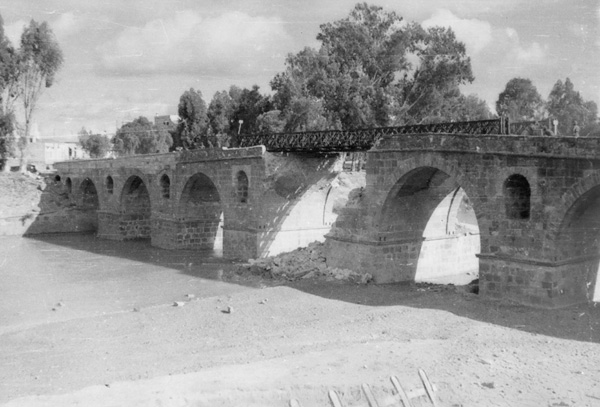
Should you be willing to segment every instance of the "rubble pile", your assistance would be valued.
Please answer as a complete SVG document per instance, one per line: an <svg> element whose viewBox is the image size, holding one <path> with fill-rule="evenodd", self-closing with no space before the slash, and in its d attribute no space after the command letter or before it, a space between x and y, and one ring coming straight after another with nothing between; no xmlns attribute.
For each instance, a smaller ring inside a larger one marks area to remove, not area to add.
<svg viewBox="0 0 600 407"><path fill-rule="evenodd" d="M328 267L323 252L324 243L316 242L312 242L307 247L297 249L291 252L281 254L277 256L258 259L250 259L247 263L240 266L239 273L242 274L246 272L263 277L277 279L285 279L289 281L296 281L301 279L316 278L324 279L327 281L345 281L360 284L366 284L372 280L372 276L367 273L359 273L352 270Z"/></svg>

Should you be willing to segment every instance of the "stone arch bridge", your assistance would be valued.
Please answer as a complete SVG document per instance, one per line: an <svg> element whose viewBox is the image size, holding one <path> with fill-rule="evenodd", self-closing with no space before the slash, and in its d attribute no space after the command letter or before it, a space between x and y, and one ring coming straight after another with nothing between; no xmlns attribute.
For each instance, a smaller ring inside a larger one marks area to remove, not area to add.
<svg viewBox="0 0 600 407"><path fill-rule="evenodd" d="M58 178L69 190L81 216L73 219L73 230L97 229L98 237L113 239L148 238L153 245L168 249L213 250L221 240L223 255L229 258L253 258L289 250L325 236L328 265L372 273L377 283L413 281L424 249L424 232L441 202L458 200L471 212L477 231L449 227L456 215L456 205L447 205L447 214L439 218L441 234L476 236L478 246L477 259L482 296L506 298L534 306L557 307L592 299L599 264L600 207L600 139L588 138L478 134L396 134L389 132L367 152L365 187L337 194L335 177L342 167L335 154L269 153L262 147L184 152L114 159L63 162L56 164Z"/></svg>

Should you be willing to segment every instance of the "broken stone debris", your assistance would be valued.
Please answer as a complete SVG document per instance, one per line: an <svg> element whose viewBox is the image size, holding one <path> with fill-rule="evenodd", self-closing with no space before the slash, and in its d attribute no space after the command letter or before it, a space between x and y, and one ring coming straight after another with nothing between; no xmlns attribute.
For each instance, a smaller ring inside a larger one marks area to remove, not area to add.
<svg viewBox="0 0 600 407"><path fill-rule="evenodd" d="M329 281L346 281L358 284L366 284L374 279L370 273L361 273L346 269L327 267L326 260L323 249L325 244L318 242L312 242L307 247L297 249L291 252L281 254L277 256L258 259L249 259L247 263L242 265L239 270L240 274L246 272L263 277L293 281L311 278L320 278Z"/></svg>

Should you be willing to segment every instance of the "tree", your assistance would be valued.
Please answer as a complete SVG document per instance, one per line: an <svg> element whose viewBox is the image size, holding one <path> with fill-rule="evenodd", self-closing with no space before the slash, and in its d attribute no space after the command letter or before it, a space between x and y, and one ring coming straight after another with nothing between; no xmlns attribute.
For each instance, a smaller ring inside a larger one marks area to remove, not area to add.
<svg viewBox="0 0 600 407"><path fill-rule="evenodd" d="M260 132L258 118L262 114L272 110L272 104L269 97L261 94L257 85L253 85L252 89L234 89L230 90L230 94L234 103L234 111L230 123L230 134L232 137L231 143L235 146L239 145L237 137L238 133L245 133L250 134Z"/></svg>
<svg viewBox="0 0 600 407"><path fill-rule="evenodd" d="M208 136L208 123L207 108L202 96L201 92L190 88L190 90L185 91L180 98L178 109L178 114L181 119L173 135L174 141L173 146L188 149L206 148L212 146L212 142Z"/></svg>
<svg viewBox="0 0 600 407"><path fill-rule="evenodd" d="M547 109L551 117L558 120L558 133L564 135L571 135L575 120L581 129L580 134L583 136L597 134L600 130L598 123L598 108L595 102L591 101L584 101L579 92L574 90L574 86L570 79L566 78L565 82L558 80L555 84L549 95L547 103Z"/></svg>
<svg viewBox="0 0 600 407"><path fill-rule="evenodd" d="M467 96L461 94L457 88L454 93L447 93L444 95L435 95L440 99L435 104L435 109L434 107L422 121L431 123L448 121L448 117L452 121L462 121L485 120L491 119L495 117L484 100L479 99L477 96L472 94Z"/></svg>
<svg viewBox="0 0 600 407"><path fill-rule="evenodd" d="M111 149L112 145L110 140L108 136L99 134L94 134L91 132L80 132L79 137L79 142L83 150L88 152L91 158L104 158L108 153Z"/></svg>
<svg viewBox="0 0 600 407"><path fill-rule="evenodd" d="M5 35L2 17L0 15L0 171L4 171L8 170L6 163L9 158L14 156L15 142L14 134L15 128L14 103L17 95L16 88L17 66L17 58L16 53L10 42Z"/></svg>
<svg viewBox="0 0 600 407"><path fill-rule="evenodd" d="M173 142L170 134L166 131L158 128L145 117L140 117L120 127L112 140L116 154L120 156L124 156L138 154L144 154L163 153L168 151Z"/></svg>
<svg viewBox="0 0 600 407"><path fill-rule="evenodd" d="M8 169L6 164L8 160L14 153L15 143L15 139L13 135L14 131L14 118L12 114L0 114L0 171L7 171Z"/></svg>
<svg viewBox="0 0 600 407"><path fill-rule="evenodd" d="M230 138L230 125L235 109L235 103L233 99L227 91L223 91L215 93L208 108L207 115L211 132L217 140L217 146L229 146Z"/></svg>
<svg viewBox="0 0 600 407"><path fill-rule="evenodd" d="M499 97L496 103L496 108L498 115L506 116L512 121L519 121L538 120L542 118L544 114L544 102L541 97L536 88L529 79L521 78L514 78L507 82L504 91L500 93Z"/></svg>
<svg viewBox="0 0 600 407"><path fill-rule="evenodd" d="M386 12L382 8L361 3L355 6L347 18L332 23L322 24L317 39L322 43L319 49L306 48L295 55L289 55L286 61L286 70L275 77L271 83L276 108L282 111L283 116L297 119L297 115L289 113L293 106L312 105L312 115L319 118L319 126L324 122L329 129L345 129L424 122L432 109L437 108L447 95L455 95L460 85L473 81L470 60L466 55L465 46L456 40L454 33L449 29L433 27L426 30L416 23L404 24L401 17L393 12Z"/></svg>
<svg viewBox="0 0 600 407"><path fill-rule="evenodd" d="M41 24L32 19L21 35L20 48L18 54L18 70L17 91L22 103L24 119L22 135L19 140L20 160L20 165L24 166L25 152L27 146L34 113L39 99L44 89L52 86L56 74L63 63L63 55L51 29L45 21Z"/></svg>
<svg viewBox="0 0 600 407"><path fill-rule="evenodd" d="M284 131L285 121L281 116L281 112L278 110L272 110L262 114L258 116L257 120L258 132L261 133L279 133Z"/></svg>

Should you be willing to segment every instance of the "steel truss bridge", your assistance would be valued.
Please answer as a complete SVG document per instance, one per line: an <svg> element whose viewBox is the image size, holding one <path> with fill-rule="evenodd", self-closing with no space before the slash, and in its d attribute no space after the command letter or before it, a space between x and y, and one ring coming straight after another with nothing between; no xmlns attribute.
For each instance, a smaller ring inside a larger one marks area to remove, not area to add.
<svg viewBox="0 0 600 407"><path fill-rule="evenodd" d="M551 127L551 119L540 121L516 122L512 123L506 118L472 121L439 123L351 130L338 130L303 132L260 134L243 134L239 136L240 147L247 147L264 145L269 152L348 152L365 151L371 149L379 139L385 136L397 136L405 134L442 134L515 135L543 135L545 129L549 131Z"/></svg>

